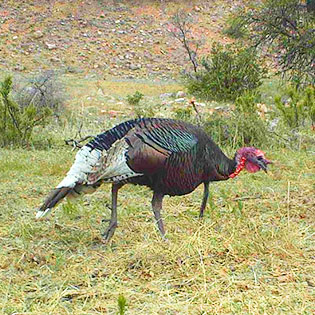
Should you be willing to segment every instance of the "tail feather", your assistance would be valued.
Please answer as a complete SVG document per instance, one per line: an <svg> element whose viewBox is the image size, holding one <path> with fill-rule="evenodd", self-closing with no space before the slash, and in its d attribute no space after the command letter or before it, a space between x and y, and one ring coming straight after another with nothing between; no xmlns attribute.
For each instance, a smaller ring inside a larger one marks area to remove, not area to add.
<svg viewBox="0 0 315 315"><path fill-rule="evenodd" d="M40 208L39 210L42 211L46 210L48 208L52 208L69 193L72 189L72 188L67 187L63 187L61 188L57 188L51 191L51 192L48 196L43 204Z"/></svg>
<svg viewBox="0 0 315 315"><path fill-rule="evenodd" d="M77 152L74 164L72 166L66 176L59 184L49 195L36 214L36 218L39 219L47 215L51 210L59 202L65 197L75 197L79 196L81 192L87 192L95 190L99 185L99 183L95 183L92 185L86 185L87 179L87 175L91 172L93 167L97 164L101 156L101 151L96 149L92 151L90 147L84 146ZM92 187L85 187L90 186Z"/></svg>
<svg viewBox="0 0 315 315"><path fill-rule="evenodd" d="M53 189L37 212L36 217L38 219L45 217L51 210L54 207L65 197L70 198L74 198L79 197L82 193L87 194L95 192L95 191L101 184L101 182L98 182L92 185L86 185L76 184L73 188L71 187L65 187L57 188Z"/></svg>
<svg viewBox="0 0 315 315"><path fill-rule="evenodd" d="M65 197L69 193L73 190L73 188L67 187L63 187L61 188L57 188L51 191L51 192L48 196L45 201L39 209L36 215L36 218L39 219L47 215L54 206Z"/></svg>

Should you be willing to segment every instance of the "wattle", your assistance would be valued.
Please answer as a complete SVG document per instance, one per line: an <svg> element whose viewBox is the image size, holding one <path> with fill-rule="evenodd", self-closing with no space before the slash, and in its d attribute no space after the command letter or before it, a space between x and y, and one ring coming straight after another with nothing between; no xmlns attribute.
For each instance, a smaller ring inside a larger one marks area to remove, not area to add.
<svg viewBox="0 0 315 315"><path fill-rule="evenodd" d="M246 162L245 167L248 172L252 173L256 172L260 170L259 166L256 165L250 162Z"/></svg>

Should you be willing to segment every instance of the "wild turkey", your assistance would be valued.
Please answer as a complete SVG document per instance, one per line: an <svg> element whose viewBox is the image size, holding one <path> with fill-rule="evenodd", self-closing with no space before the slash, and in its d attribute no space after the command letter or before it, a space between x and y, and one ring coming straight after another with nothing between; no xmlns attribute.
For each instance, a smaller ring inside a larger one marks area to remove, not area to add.
<svg viewBox="0 0 315 315"><path fill-rule="evenodd" d="M201 128L185 122L176 120L155 118L142 118L124 122L111 129L100 134L80 149L76 155L75 161L65 178L61 182L51 193L37 212L36 218L43 218L64 196L75 197L84 192L93 191L103 183L112 182L112 202L110 223L104 234L104 238L107 242L113 235L117 225L117 197L118 191L124 184L129 183L148 186L153 190L152 207L159 231L164 239L165 232L161 214L163 196L185 195L193 191L202 183L204 184L203 198L200 210L200 218L203 216L209 193L209 182L225 180L237 176L243 168L251 172L256 172L261 169L265 171L271 162L265 158L263 152L253 147L245 147L238 150L233 159L229 159Z"/></svg>

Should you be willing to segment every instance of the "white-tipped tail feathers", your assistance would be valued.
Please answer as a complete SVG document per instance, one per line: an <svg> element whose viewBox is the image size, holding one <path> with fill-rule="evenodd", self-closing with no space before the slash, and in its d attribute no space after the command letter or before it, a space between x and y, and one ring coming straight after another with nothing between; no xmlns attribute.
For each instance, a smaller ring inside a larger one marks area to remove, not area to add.
<svg viewBox="0 0 315 315"><path fill-rule="evenodd" d="M69 187L73 188L77 183L83 183L87 181L87 174L92 172L92 168L96 166L101 156L101 151L84 146L77 152L74 164L72 166L66 176L59 184L56 188Z"/></svg>
<svg viewBox="0 0 315 315"><path fill-rule="evenodd" d="M51 208L47 208L47 209L43 211L39 210L38 211L36 214L36 219L39 220L43 218L48 215L51 211Z"/></svg>
<svg viewBox="0 0 315 315"><path fill-rule="evenodd" d="M36 214L36 218L39 219L50 213L51 209L55 206L65 197L77 197L81 192L86 193L92 192L99 186L101 182L117 182L125 180L131 177L140 176L143 174L136 173L128 166L126 158L126 153L128 149L128 145L124 139L120 139L106 151L102 151L85 146L80 149L76 155L74 163L63 180L59 184L50 194L45 201Z"/></svg>
<svg viewBox="0 0 315 315"><path fill-rule="evenodd" d="M39 209L36 215L36 219L40 219L49 214L52 208L59 203L62 199L68 195L74 195L79 194L78 190L79 191L82 190L82 184L86 183L87 179L87 174L91 172L93 167L95 167L100 159L101 153L99 150L92 149L85 146L80 149L76 155L75 161L64 179L60 183L49 195L43 204ZM74 188L78 188L77 192Z"/></svg>

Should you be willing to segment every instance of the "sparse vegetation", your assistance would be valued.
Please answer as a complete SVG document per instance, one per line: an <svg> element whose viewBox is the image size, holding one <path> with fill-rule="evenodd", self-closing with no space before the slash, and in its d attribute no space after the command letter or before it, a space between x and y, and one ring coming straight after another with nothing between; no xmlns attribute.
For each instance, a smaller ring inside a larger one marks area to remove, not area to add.
<svg viewBox="0 0 315 315"><path fill-rule="evenodd" d="M8 77L0 84L0 128L1 132L0 137L0 146L7 146L13 144L22 146L29 144L34 127L45 125L47 118L51 115L51 111L49 107L45 106L38 107L36 108L32 102L22 107L17 104L10 96L12 89L12 77Z"/></svg>
<svg viewBox="0 0 315 315"><path fill-rule="evenodd" d="M217 32L224 17L220 15L239 2L200 2L162 1L148 2L110 1L69 2L57 0L52 3L7 0L0 10L1 25L0 30L1 55L0 68L0 215L0 314L256 314L314 314L314 151L314 87L285 90L286 81L280 88L273 77L256 92L260 76L255 84L256 66L249 67L251 51L246 52L238 63L228 63L234 53L216 45L216 69L222 69L213 77L206 71L213 66L211 54L203 66L198 60L198 72L208 78L211 89L197 90L193 95L217 101L195 100L198 115L186 96L177 101L172 95L184 90L182 84L169 80L190 62L175 52L178 48L175 41L170 44L161 28L178 6L186 6L202 17L188 28L194 34L207 34L208 39L226 42ZM244 144L260 146L274 163L267 175L262 172L250 175L243 172L236 178L213 185L203 221L197 220L202 194L202 187L188 195L165 199L163 215L167 229L168 243L162 241L154 226L153 216L150 209L151 191L141 186L125 185L119 195L118 229L113 240L105 247L100 237L107 224L103 220L109 219L110 187L105 185L92 195L85 195L75 203L66 201L56 208L48 220L35 221L35 211L51 188L57 185L71 166L76 152L64 143L64 139L96 134L136 115L178 118L200 124L227 153L235 152L235 148ZM41 75L28 74L36 80L24 80L28 87L15 94L11 79L5 77L8 69L20 72L36 71L40 68L61 68L67 72L60 77L61 86L69 93L64 112L54 100L59 95L54 87L48 95L52 101L46 114L55 113L60 116L37 126L35 122L47 107L39 89L34 95L33 83L41 85ZM24 141L17 130L9 109L26 135ZM244 72L247 88L239 89L234 83L240 82ZM34 146L35 141L49 141L49 146ZM162 81L146 79L151 74L163 77ZM202 79L195 87L207 88L207 81ZM257 114L258 105L266 106L266 112ZM66 42L63 38L71 38L71 46ZM107 78L108 74L117 76L112 80ZM274 1L286 4L292 1ZM305 1L308 6L315 1ZM138 61L143 65L137 70Z"/></svg>
<svg viewBox="0 0 315 315"><path fill-rule="evenodd" d="M312 125L314 125L315 119L315 96L314 87L310 86L304 89L300 90L297 87L291 86L287 88L285 95L275 97L275 104L281 115L286 124L291 128L298 128L305 125L306 120L310 121Z"/></svg>
<svg viewBox="0 0 315 315"><path fill-rule="evenodd" d="M138 91L137 91L132 95L128 95L127 98L128 103L133 106L138 106L140 102L144 95Z"/></svg>
<svg viewBox="0 0 315 315"><path fill-rule="evenodd" d="M23 82L19 83L19 87L16 81L13 87L13 91L14 98L20 108L25 108L31 105L35 107L37 111L39 111L44 108L49 108L56 117L59 117L62 113L64 109L65 95L64 89L55 72L51 71L46 71L37 76L33 76Z"/></svg>
<svg viewBox="0 0 315 315"><path fill-rule="evenodd" d="M239 46L229 45L225 47L219 44L215 44L212 48L210 55L202 60L202 70L200 70L195 74L186 75L186 86L188 91L192 94L204 99L225 101L230 100L234 100L245 91L253 90L260 86L266 70L261 64L255 50L248 48L243 48Z"/></svg>
<svg viewBox="0 0 315 315"><path fill-rule="evenodd" d="M198 50L202 43L202 39L197 39L193 36L192 31L193 26L196 22L196 17L188 13L183 10L178 10L172 17L168 26L168 30L174 39L180 42L185 51L192 66L194 72L197 72L198 66L197 54Z"/></svg>
<svg viewBox="0 0 315 315"><path fill-rule="evenodd" d="M137 91L132 95L128 95L127 98L128 103L133 107L133 109L135 116L139 118L144 117L153 117L154 115L154 106L151 104L144 103L142 104L140 103L144 96L144 94L143 94L138 91Z"/></svg>

